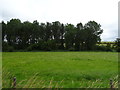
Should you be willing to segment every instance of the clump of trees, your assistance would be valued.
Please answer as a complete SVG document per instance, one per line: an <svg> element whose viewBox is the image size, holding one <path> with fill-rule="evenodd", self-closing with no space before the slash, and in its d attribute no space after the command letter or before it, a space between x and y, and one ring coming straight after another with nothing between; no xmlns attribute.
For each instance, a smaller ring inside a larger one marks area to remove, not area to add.
<svg viewBox="0 0 120 90"><path fill-rule="evenodd" d="M118 52L120 52L120 38L117 38L115 41L114 47L115 45L115 50Z"/></svg>
<svg viewBox="0 0 120 90"><path fill-rule="evenodd" d="M68 50L72 51L77 50L75 51L91 50L95 50L96 48L96 43L100 42L101 40L100 36L103 32L102 28L101 30L101 25L94 21L91 21L87 22L84 26L82 23L78 23L75 27L73 24L65 24L61 23L58 21L52 22L40 23L36 20L32 22L32 23L28 21L22 22L18 19L12 19L6 23L3 20L2 23L2 37L3 51L23 50L29 50L27 51L38 50L48 50L46 51L55 50Z"/></svg>

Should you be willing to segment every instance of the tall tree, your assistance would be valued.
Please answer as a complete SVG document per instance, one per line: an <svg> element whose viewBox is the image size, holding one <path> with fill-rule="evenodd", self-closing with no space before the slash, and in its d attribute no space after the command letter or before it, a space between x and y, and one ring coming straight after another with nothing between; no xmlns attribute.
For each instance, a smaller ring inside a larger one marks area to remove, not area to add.
<svg viewBox="0 0 120 90"><path fill-rule="evenodd" d="M89 22L85 24L84 28L86 32L87 36L86 34L85 46L86 45L87 50L91 50L95 48L94 47L98 41L99 43L100 41L100 35L102 34L103 30L101 29L101 25L94 21L89 21Z"/></svg>
<svg viewBox="0 0 120 90"><path fill-rule="evenodd" d="M84 28L82 24L83 23L78 23L76 28L75 39L75 50L81 50L82 44L80 44L84 42L83 41L81 37L82 37L83 32L82 31Z"/></svg>
<svg viewBox="0 0 120 90"><path fill-rule="evenodd" d="M56 22L52 22L52 37L54 40L56 44L56 47L59 48L60 38L60 29L61 25L59 21L54 21Z"/></svg>
<svg viewBox="0 0 120 90"><path fill-rule="evenodd" d="M60 49L64 49L64 41L65 29L64 24L61 24L60 31Z"/></svg>
<svg viewBox="0 0 120 90"><path fill-rule="evenodd" d="M51 31L52 27L51 23L47 22L45 30L45 41L51 40L52 38L52 29Z"/></svg>
<svg viewBox="0 0 120 90"><path fill-rule="evenodd" d="M65 27L65 32L66 30L65 35L65 41L66 47L67 49L72 48L74 47L74 43L75 35L76 31L74 25L72 24L67 24Z"/></svg>
<svg viewBox="0 0 120 90"><path fill-rule="evenodd" d="M32 22L31 24L29 21L24 21L26 22L23 22L21 30L18 32L20 33L19 36L19 44L20 48L19 46L20 49L26 49L24 48L28 47L29 43L30 44L35 42L31 40L33 40L32 32L33 32Z"/></svg>
<svg viewBox="0 0 120 90"><path fill-rule="evenodd" d="M19 36L19 31L21 28L21 21L18 19L12 19L8 22L7 22L6 35L7 33L6 37L8 44L15 47L17 43L19 40L18 34Z"/></svg>
<svg viewBox="0 0 120 90"><path fill-rule="evenodd" d="M32 27L31 33L30 44L33 44L38 43L39 39L39 30L40 30L39 26L39 22L37 20L33 21L33 23L31 25L31 29Z"/></svg>

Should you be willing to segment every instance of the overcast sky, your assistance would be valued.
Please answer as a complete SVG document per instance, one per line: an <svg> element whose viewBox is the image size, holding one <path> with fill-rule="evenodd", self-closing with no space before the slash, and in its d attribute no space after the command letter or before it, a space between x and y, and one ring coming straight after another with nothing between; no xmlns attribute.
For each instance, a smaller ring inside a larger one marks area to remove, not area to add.
<svg viewBox="0 0 120 90"><path fill-rule="evenodd" d="M80 22L81 22L84 24L91 20L91 21L93 20L101 24L102 27L101 27L104 31L102 35L101 34L102 41L114 41L115 39L118 35L118 1L120 0L0 0L0 21L5 20L3 21L8 21L13 18L17 18L21 20L21 21L25 21L27 20L33 22L34 20L38 20L40 22L44 22L44 23L48 21L48 22L59 21L62 23L66 24L67 23L71 23L75 25Z"/></svg>

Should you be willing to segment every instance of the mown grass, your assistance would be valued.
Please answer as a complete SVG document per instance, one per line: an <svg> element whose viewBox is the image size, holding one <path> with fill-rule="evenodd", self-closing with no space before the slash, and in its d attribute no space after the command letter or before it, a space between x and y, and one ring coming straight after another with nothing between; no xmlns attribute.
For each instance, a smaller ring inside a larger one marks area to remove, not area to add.
<svg viewBox="0 0 120 90"><path fill-rule="evenodd" d="M17 79L17 88L62 88L60 87L67 88L109 88L109 80L112 79L113 79L115 84L114 87L119 87L117 86L118 68L118 54L115 52L3 52L2 67L3 65L3 79L2 84L3 82L3 88L6 88L11 87L11 83L10 78L14 77L14 75Z"/></svg>

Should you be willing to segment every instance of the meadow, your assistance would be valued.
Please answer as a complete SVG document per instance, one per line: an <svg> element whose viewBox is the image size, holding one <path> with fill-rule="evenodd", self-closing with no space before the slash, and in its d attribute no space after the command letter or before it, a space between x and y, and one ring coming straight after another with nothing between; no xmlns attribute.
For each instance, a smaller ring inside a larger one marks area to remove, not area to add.
<svg viewBox="0 0 120 90"><path fill-rule="evenodd" d="M3 88L11 88L12 86L11 82L11 78L16 77L17 79L17 88L108 88L110 87L109 83L111 78L114 82L114 87L118 88L118 80L117 82L118 74L118 53L116 52L3 52L2 55L2 84Z"/></svg>

